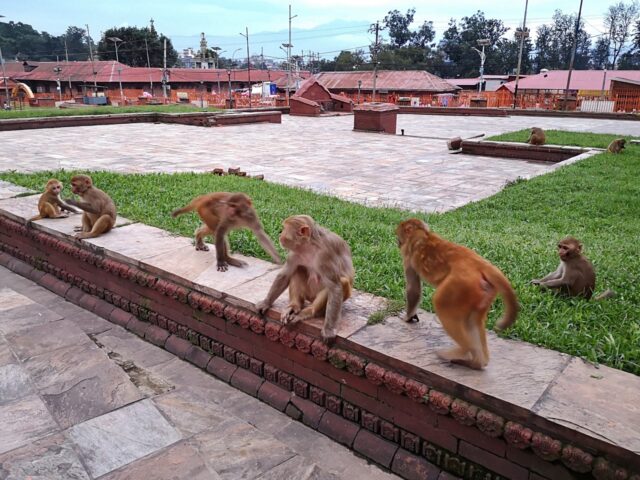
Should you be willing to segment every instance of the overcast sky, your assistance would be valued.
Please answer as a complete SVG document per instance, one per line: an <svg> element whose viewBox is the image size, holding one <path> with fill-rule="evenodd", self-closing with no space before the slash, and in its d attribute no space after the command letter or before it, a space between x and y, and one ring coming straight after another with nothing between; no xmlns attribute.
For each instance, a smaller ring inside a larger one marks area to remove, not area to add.
<svg viewBox="0 0 640 480"><path fill-rule="evenodd" d="M277 49L280 44L287 41L288 17L288 3L274 0L184 0L180 1L148 0L104 0L100 1L66 0L28 0L7 2L0 6L0 14L5 16L3 20L30 24L37 30L60 36L69 25L82 26L89 24L91 36L97 41L102 31L114 26L146 26L152 16L157 30L171 38L177 51L190 46L197 49L199 32L205 32L210 46L217 45L228 52L221 55L230 57L236 49L245 49L245 39L238 34L249 28L251 54L260 54L262 47L266 56L280 57L285 55ZM483 10L486 17L501 19L505 25L513 29L522 22L525 0L497 1L458 0L454 2L432 1L344 0L296 0L292 4L292 15L298 15L292 20L294 53L311 50L321 53L321 57L334 58L340 50L367 46L374 38L367 32L369 24L382 20L389 10L397 9L404 13L409 8L416 8L414 27L426 20L433 21L438 39L447 27L449 19L472 15L479 9ZM555 9L560 9L565 13L577 13L580 0L530 0L527 25L535 31L536 26L550 21ZM614 0L584 0L583 13L588 33L599 36L604 30L602 24L605 10Z"/></svg>

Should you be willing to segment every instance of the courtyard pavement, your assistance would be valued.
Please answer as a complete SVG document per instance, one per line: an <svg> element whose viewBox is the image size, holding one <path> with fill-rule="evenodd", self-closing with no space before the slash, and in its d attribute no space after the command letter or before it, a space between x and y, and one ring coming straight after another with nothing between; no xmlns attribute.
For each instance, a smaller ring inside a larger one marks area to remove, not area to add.
<svg viewBox="0 0 640 480"><path fill-rule="evenodd" d="M179 125L155 124L134 124L1 132L0 170L33 171L47 169L101 169L127 173L207 171L217 167L239 167L251 174L264 174L267 181L301 187L370 205L387 205L428 212L445 211L492 195L502 189L507 182L549 172L553 167L544 163L453 154L447 151L446 139L457 136L466 137L483 133L487 136L534 126L550 129L638 135L639 123L631 121L541 117L490 117L398 115L398 132L405 129L405 137L353 131L353 116L311 118L283 115L281 124L258 124L207 128Z"/></svg>
<svg viewBox="0 0 640 480"><path fill-rule="evenodd" d="M143 341L130 332L72 304L32 282L0 266L0 478L4 480L110 480L139 479L194 480L281 479L314 480L363 479L378 480L399 478L366 462L344 447L254 398L220 381L162 349Z"/></svg>

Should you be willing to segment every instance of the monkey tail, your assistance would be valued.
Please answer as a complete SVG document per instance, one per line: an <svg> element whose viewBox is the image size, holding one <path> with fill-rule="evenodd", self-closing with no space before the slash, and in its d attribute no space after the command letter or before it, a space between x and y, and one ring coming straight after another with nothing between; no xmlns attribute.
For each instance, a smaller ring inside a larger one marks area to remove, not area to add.
<svg viewBox="0 0 640 480"><path fill-rule="evenodd" d="M613 291L614 290L608 289L603 292L595 297L593 299L597 301L613 297L617 294Z"/></svg>
<svg viewBox="0 0 640 480"><path fill-rule="evenodd" d="M497 331L501 331L513 325L516 319L520 308L516 294L508 279L497 268L484 272L484 273L491 284L494 285L503 300L505 307L505 312L503 316L496 324L495 328Z"/></svg>
<svg viewBox="0 0 640 480"><path fill-rule="evenodd" d="M174 210L171 214L171 216L175 218L176 217L185 213L192 212L195 208L192 203L189 204L181 208Z"/></svg>
<svg viewBox="0 0 640 480"><path fill-rule="evenodd" d="M33 217L28 220L30 222L46 218L41 215L37 215Z"/></svg>

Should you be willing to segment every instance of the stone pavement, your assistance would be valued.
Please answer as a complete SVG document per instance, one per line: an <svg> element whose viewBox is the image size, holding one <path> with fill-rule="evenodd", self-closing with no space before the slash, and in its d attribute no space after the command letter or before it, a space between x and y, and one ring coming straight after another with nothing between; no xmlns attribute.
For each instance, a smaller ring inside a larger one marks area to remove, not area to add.
<svg viewBox="0 0 640 480"><path fill-rule="evenodd" d="M372 480L398 478L368 463L340 445L259 401L208 375L164 350L145 342L126 330L72 304L28 280L0 266L0 478L4 480L121 479L273 479L368 479Z"/></svg>
<svg viewBox="0 0 640 480"><path fill-rule="evenodd" d="M283 115L281 124L255 124L206 129L182 125L140 124L82 127L4 132L0 134L3 146L0 156L0 170L32 171L46 169L103 169L119 172L157 172L206 171L218 167L241 167L250 174L264 174L268 181L306 188L369 205L388 205L429 212L449 210L494 194L510 181L546 173L552 169L552 165L526 161L450 154L446 147L446 139L457 136L466 137L482 133L488 136L533 126L578 131L625 134L638 134L639 123L631 121L564 118L398 115L398 133L404 128L406 136L353 132L353 116L312 118Z"/></svg>

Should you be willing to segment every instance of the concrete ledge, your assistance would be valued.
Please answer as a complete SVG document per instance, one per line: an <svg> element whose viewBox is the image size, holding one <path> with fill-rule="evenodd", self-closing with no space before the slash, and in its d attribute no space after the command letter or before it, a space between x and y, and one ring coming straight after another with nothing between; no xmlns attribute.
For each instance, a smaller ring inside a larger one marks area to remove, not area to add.
<svg viewBox="0 0 640 480"><path fill-rule="evenodd" d="M537 110L502 108L486 108L464 107L430 107L426 106L422 107L400 106L400 114L437 115L487 116L500 117L516 115L523 116L550 117L579 118L640 121L640 115L632 113L603 113L571 111Z"/></svg>
<svg viewBox="0 0 640 480"><path fill-rule="evenodd" d="M591 151L591 149L587 149L575 147L548 145L539 146L523 143L469 140L463 140L461 145L462 153L490 157L509 158L548 162L553 163L562 162L571 158Z"/></svg>
<svg viewBox="0 0 640 480"><path fill-rule="evenodd" d="M212 253L195 252L187 240L141 224L124 225L95 240L78 242L71 238L63 221L49 220L26 223L36 208L37 196L0 200L0 263L75 301L92 307L94 311L128 328L242 389L345 444L350 445L407 478L415 478L434 467L465 478L615 478L628 478L640 471L640 426L637 421L638 377L605 367L596 368L576 358L490 335L492 361L485 371L477 372L438 361L432 350L449 342L434 318L424 312L418 325L408 325L396 318L376 326L366 326L367 315L381 306L381 299L358 292L346 305L335 346L328 347L318 339L318 318L291 330L256 314L254 303L262 297L276 273L274 265L252 259L248 268L216 273ZM280 299L271 315L276 317L285 300ZM363 429L380 440L359 434Z"/></svg>

